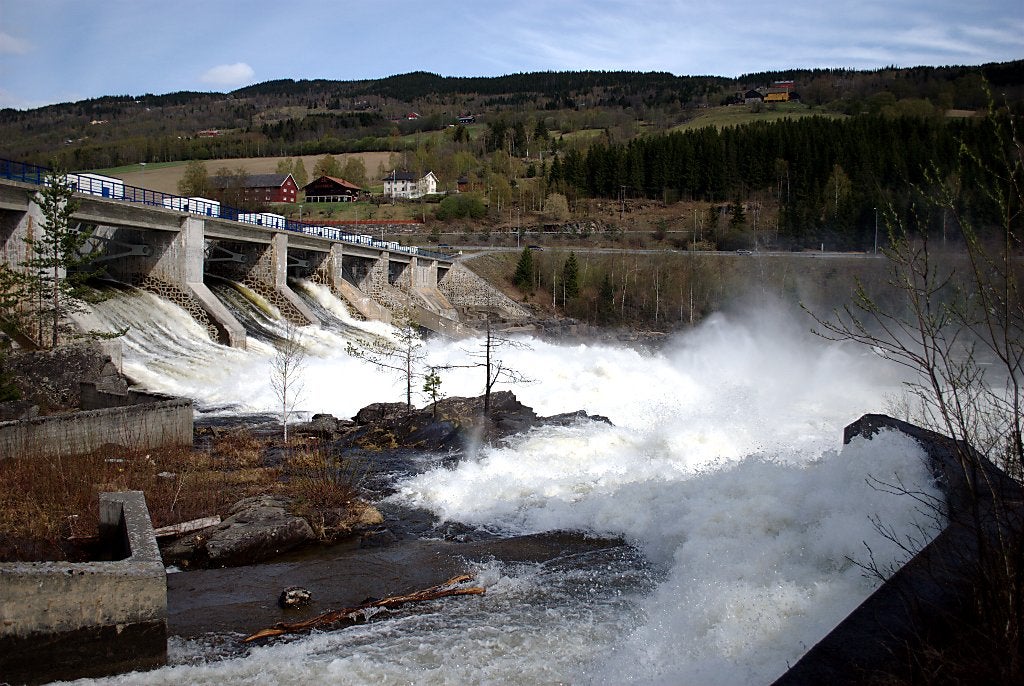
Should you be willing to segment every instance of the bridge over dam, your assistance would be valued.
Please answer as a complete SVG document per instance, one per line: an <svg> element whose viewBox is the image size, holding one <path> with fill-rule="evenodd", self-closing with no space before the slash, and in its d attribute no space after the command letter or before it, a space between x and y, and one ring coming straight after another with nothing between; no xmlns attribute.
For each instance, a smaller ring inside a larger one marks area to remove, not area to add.
<svg viewBox="0 0 1024 686"><path fill-rule="evenodd" d="M492 286L459 264L449 255L345 233L342 229L288 221L279 215L238 213L213 201L185 198L124 186L94 186L89 175L67 175L81 182L74 196L78 206L71 219L72 225L91 228L97 263L109 277L155 293L182 306L207 329L212 339L229 346L246 347L245 328L205 284L206 277L221 277L242 283L278 308L283 318L298 325L321 324L315 312L289 287L288 278L302 278L324 285L364 318L389 322L406 311L416 324L455 338L473 333L459 314L484 303L513 313L521 308ZM45 222L36 196L45 178L42 168L0 161L0 259L16 271L30 258L28 242L42 230Z"/></svg>

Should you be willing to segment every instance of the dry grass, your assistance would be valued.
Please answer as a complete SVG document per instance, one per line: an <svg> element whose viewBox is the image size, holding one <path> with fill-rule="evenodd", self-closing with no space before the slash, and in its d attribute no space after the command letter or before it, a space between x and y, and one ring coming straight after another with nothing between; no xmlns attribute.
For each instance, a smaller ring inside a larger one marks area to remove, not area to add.
<svg viewBox="0 0 1024 686"><path fill-rule="evenodd" d="M296 514L308 514L325 510L344 508L358 496L358 485L363 475L360 465L351 461L333 456L318 446L312 446L299 449L290 455L285 462L284 470L289 483L289 490L296 498Z"/></svg>
<svg viewBox="0 0 1024 686"><path fill-rule="evenodd" d="M87 540L98 533L98 493L137 490L144 491L154 526L158 527L224 512L237 500L251 495L280 492L286 489L281 468L263 465L264 443L246 432L232 432L215 441L211 452L199 452L186 448L145 451L103 450L84 456L59 458L40 456L0 460L0 480L6 487L0 491L0 560L27 559L57 559L62 555L74 557L74 545L68 541Z"/></svg>
<svg viewBox="0 0 1024 686"><path fill-rule="evenodd" d="M264 494L281 494L295 499L294 513L322 523L325 511L344 510L358 497L358 484L363 475L358 466L333 456L315 445L294 449L284 461L271 465L267 458L272 450L280 448L273 439L261 438L246 430L232 430L215 435L206 451L187 448L140 451L109 448L78 457L35 456L0 461L0 554L0 561L78 559L87 553L82 549L98 532L98 497L101 492L144 491L154 528L224 513L241 498Z"/></svg>

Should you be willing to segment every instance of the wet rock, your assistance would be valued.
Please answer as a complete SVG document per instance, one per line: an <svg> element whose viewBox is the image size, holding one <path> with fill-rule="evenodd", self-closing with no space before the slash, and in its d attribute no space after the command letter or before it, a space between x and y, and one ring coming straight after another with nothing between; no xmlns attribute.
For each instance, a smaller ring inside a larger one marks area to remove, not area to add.
<svg viewBox="0 0 1024 686"><path fill-rule="evenodd" d="M309 605L312 600L312 595L310 591L297 585L283 589L278 598L278 605L283 609L301 608Z"/></svg>
<svg viewBox="0 0 1024 686"><path fill-rule="evenodd" d="M287 510L289 503L287 499L274 496L258 496L241 500L231 508L228 516L220 524L180 538L165 546L162 552L165 564L175 564L183 568L236 566L257 563L316 540L314 533L306 519L289 514Z"/></svg>
<svg viewBox="0 0 1024 686"><path fill-rule="evenodd" d="M355 422L344 419L339 419L330 414L319 413L313 415L309 422L295 426L293 432L297 435L312 435L328 440L335 440L355 426Z"/></svg>
<svg viewBox="0 0 1024 686"><path fill-rule="evenodd" d="M350 502L346 507L319 511L306 518L290 513L291 500L278 496L264 495L244 499L235 504L220 524L183 536L161 546L164 564L177 566L183 569L239 566L262 562L304 545L336 542L379 527L384 523L383 514L372 505L358 500Z"/></svg>
<svg viewBox="0 0 1024 686"><path fill-rule="evenodd" d="M228 566L250 564L290 550L302 544L314 541L316 537L306 519L289 514L286 509L288 500L272 496L258 496L240 501L230 510L230 516L213 530L205 544L206 556L211 566Z"/></svg>
<svg viewBox="0 0 1024 686"><path fill-rule="evenodd" d="M575 412L565 413L543 418L542 424L550 426L569 426L577 422L586 420L600 422L612 425L611 419L601 415L588 415L584 410L579 410Z"/></svg>
<svg viewBox="0 0 1024 686"><path fill-rule="evenodd" d="M381 527L376 529L367 531L362 534L359 541L359 548L375 548L382 547L393 544L399 540L395 533L387 528Z"/></svg>
<svg viewBox="0 0 1024 686"><path fill-rule="evenodd" d="M390 420L407 412L407 406L403 403L374 403L361 409L354 418L355 423L359 425L365 425Z"/></svg>
<svg viewBox="0 0 1024 686"><path fill-rule="evenodd" d="M589 415L581 410L546 418L538 416L533 409L522 404L510 390L491 393L489 413L484 417L484 398L451 397L440 400L435 406L409 410L403 403L377 403L362 409L356 416L357 429L340 439L339 450L359 449L377 452L398 449L411 449L439 452L464 450L470 446L481 442L494 443L537 426L550 425L565 425L584 420L611 422L605 417Z"/></svg>

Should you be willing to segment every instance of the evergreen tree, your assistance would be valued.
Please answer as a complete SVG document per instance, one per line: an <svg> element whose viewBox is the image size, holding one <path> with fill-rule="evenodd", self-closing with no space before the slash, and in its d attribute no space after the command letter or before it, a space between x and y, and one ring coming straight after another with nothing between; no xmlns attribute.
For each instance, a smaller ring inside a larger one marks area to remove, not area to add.
<svg viewBox="0 0 1024 686"><path fill-rule="evenodd" d="M67 322L67 316L78 309L80 300L85 292L85 281L95 274L83 268L95 255L85 248L93 230L71 224L71 218L78 208L78 204L72 197L73 189L65 174L55 170L47 175L44 188L35 195L43 216L41 234L28 236L29 258L22 264L26 277L23 295L32 308L35 321L33 334L38 344L45 345L48 337L50 346L56 347L61 335L72 331Z"/></svg>
<svg viewBox="0 0 1024 686"><path fill-rule="evenodd" d="M543 143L547 143L549 136L549 132L545 122L544 117L538 117L534 130L533 137L537 140Z"/></svg>
<svg viewBox="0 0 1024 686"><path fill-rule="evenodd" d="M534 274L534 265L532 251L528 248L524 248L522 252L512 279L513 284L524 291L532 291Z"/></svg>
<svg viewBox="0 0 1024 686"><path fill-rule="evenodd" d="M424 377L423 392L431 401L433 419L437 420L437 402L444 397L441 391L441 379L437 372L438 367L430 367L429 371Z"/></svg>
<svg viewBox="0 0 1024 686"><path fill-rule="evenodd" d="M575 298L579 295L579 269L577 259L574 252L572 250L563 266L562 273L563 307L567 300Z"/></svg>
<svg viewBox="0 0 1024 686"><path fill-rule="evenodd" d="M735 228L743 228L746 224L746 217L743 204L738 197L731 206L729 211L731 216L730 225Z"/></svg>

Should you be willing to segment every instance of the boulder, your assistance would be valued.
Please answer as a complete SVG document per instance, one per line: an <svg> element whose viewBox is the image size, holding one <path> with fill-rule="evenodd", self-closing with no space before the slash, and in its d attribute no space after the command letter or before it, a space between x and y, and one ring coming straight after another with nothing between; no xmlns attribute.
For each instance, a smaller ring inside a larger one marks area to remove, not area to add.
<svg viewBox="0 0 1024 686"><path fill-rule="evenodd" d="M359 425L363 425L391 420L406 413L407 407L405 403L374 403L361 409L354 418L355 423Z"/></svg>
<svg viewBox="0 0 1024 686"><path fill-rule="evenodd" d="M330 414L324 413L313 414L309 422L295 426L293 432L297 435L305 435L316 436L326 440L335 440L355 426L353 420L339 419Z"/></svg>
<svg viewBox="0 0 1024 686"><path fill-rule="evenodd" d="M262 561L302 545L316 540L313 530L304 518L287 513L288 499L272 496L257 496L241 500L232 507L227 518L217 525L178 539L165 547L163 553L165 563L186 567L200 566L219 567L246 565Z"/></svg>
<svg viewBox="0 0 1024 686"><path fill-rule="evenodd" d="M588 415L582 410L546 418L537 416L533 409L522 404L511 391L496 391L491 394L489 415L484 417L484 397L450 397L437 401L436 408L431 405L421 409L408 409L403 403L377 403L363 408L355 417L356 429L341 438L337 447L342 450L355 449L374 451L405 449L436 451L462 450L481 441L493 443L541 425L566 425L583 420L610 422L606 417Z"/></svg>
<svg viewBox="0 0 1024 686"><path fill-rule="evenodd" d="M336 542L344 538L380 528L384 522L383 515L372 505L358 500L352 501L344 508L331 509L311 514L309 519L290 514L291 500L279 496L263 495L244 499L235 504L221 523L181 537L162 546L162 553L165 564L186 568L241 566L262 562L302 545Z"/></svg>
<svg viewBox="0 0 1024 686"><path fill-rule="evenodd" d="M257 496L242 500L231 509L230 516L212 531L205 544L206 558L211 566L232 566L250 564L287 551L316 539L313 531L306 519L289 514L286 509L288 500L272 496Z"/></svg>

